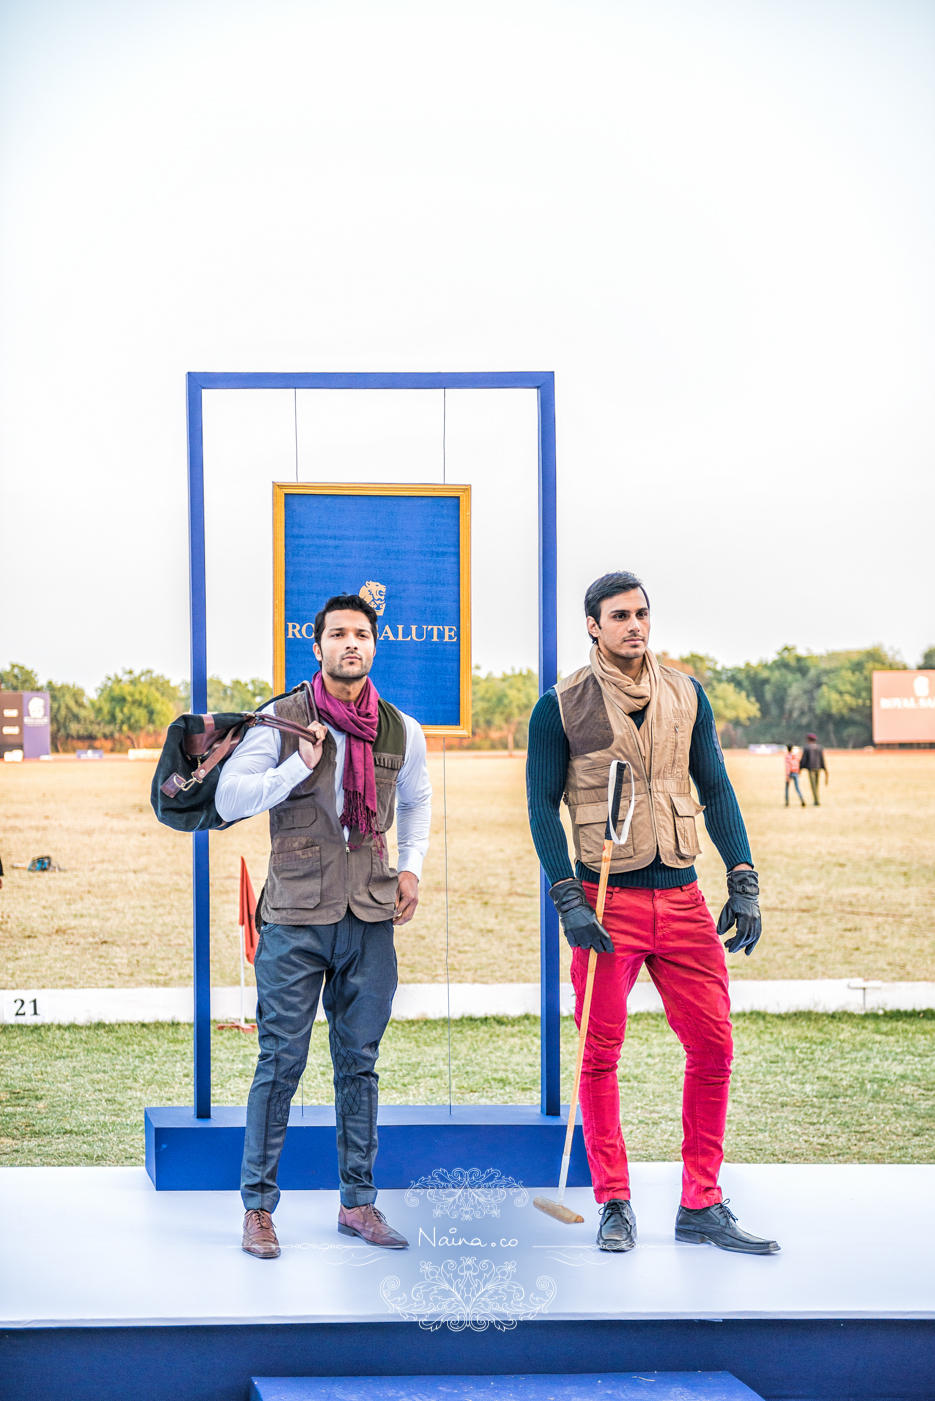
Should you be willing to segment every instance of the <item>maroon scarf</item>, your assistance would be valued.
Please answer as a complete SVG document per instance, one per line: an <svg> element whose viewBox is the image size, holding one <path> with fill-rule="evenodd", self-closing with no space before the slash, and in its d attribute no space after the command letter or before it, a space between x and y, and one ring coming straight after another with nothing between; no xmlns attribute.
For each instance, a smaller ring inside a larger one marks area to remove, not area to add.
<svg viewBox="0 0 935 1401"><path fill-rule="evenodd" d="M320 672L312 680L313 695L322 720L346 735L344 772L343 777L344 805L340 820L342 826L360 831L361 839L352 849L357 849L368 835L374 838L378 851L382 852L382 839L377 827L375 774L372 748L378 729L378 693L368 677L355 702L349 703L327 693Z"/></svg>

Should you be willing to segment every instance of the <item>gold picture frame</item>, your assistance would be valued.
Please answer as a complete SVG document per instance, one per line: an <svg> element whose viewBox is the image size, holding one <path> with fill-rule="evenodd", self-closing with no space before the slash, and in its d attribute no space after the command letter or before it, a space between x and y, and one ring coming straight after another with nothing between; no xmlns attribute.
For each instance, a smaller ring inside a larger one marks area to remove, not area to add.
<svg viewBox="0 0 935 1401"><path fill-rule="evenodd" d="M289 495L451 497L459 500L459 552L460 672L459 676L460 716L458 725L421 725L425 735L470 736L472 732L471 575L471 486L462 484L440 485L407 483L381 484L365 483L273 482L273 573L274 691L278 694L285 690L286 648L285 580L285 501Z"/></svg>

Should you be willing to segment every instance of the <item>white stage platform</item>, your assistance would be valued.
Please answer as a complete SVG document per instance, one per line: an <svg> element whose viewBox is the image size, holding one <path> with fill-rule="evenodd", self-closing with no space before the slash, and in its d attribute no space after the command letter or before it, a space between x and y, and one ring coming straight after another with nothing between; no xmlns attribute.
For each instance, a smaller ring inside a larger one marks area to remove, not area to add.
<svg viewBox="0 0 935 1401"><path fill-rule="evenodd" d="M143 1168L7 1168L0 1171L0 1191L11 1264L0 1277L0 1328L13 1329L413 1322L464 1325L466 1319L516 1321L638 1320L935 1319L935 1166L735 1166L724 1168L722 1183L745 1228L778 1239L782 1253L772 1257L733 1256L709 1247L678 1245L672 1236L681 1167L664 1163L635 1165L633 1201L639 1228L639 1246L625 1257L602 1254L594 1246L597 1212L590 1189L572 1189L567 1199L585 1215L584 1226L562 1226L531 1206L536 1190L554 1195L554 1186L494 1192L383 1192L378 1204L412 1242L409 1251L385 1252L336 1234L336 1192L286 1192L275 1218L284 1252L278 1261L259 1262L240 1251L241 1206L236 1192L156 1192Z"/></svg>

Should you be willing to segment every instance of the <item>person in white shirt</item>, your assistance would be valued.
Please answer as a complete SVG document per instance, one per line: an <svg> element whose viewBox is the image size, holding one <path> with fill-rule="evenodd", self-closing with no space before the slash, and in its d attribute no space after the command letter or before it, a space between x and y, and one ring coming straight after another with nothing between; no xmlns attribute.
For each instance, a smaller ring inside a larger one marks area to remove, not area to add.
<svg viewBox="0 0 935 1401"><path fill-rule="evenodd" d="M337 1230L392 1249L409 1244L376 1209L373 1168L376 1155L377 1077L374 1067L398 982L393 927L407 923L416 911L422 862L428 847L431 804L424 737L418 723L379 696L369 677L376 649L377 617L372 607L356 594L330 597L315 619L315 653L321 672L272 706L277 715L310 729L314 742L261 725L251 729L223 768L215 797L218 813L226 822L270 811L271 847L269 874L256 908L259 939L255 960L260 1055L248 1102L241 1191L245 1212L242 1249L264 1260L281 1254L271 1216L280 1198L276 1179L291 1103L304 1069L323 980L334 1075L341 1204ZM397 819L398 869L390 868L386 836Z"/></svg>

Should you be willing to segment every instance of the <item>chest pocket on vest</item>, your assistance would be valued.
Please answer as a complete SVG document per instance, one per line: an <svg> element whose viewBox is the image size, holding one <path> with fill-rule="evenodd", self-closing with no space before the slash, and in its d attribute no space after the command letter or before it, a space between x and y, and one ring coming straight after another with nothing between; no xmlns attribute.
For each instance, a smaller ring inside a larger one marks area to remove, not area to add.
<svg viewBox="0 0 935 1401"><path fill-rule="evenodd" d="M377 827L382 832L388 831L392 826L395 819L395 798L398 773L403 761L403 756L390 754L374 753L374 771L376 790L377 812Z"/></svg>
<svg viewBox="0 0 935 1401"><path fill-rule="evenodd" d="M681 858L691 858L700 854L701 848L698 837L696 817L705 809L689 794L671 794L674 822L676 851Z"/></svg>
<svg viewBox="0 0 935 1401"><path fill-rule="evenodd" d="M311 826L317 820L317 811L311 803L297 803L277 808L275 815L276 831L289 830Z"/></svg>
<svg viewBox="0 0 935 1401"><path fill-rule="evenodd" d="M322 884L321 854L319 845L313 845L310 836L302 835L277 838L276 847L271 856L264 902L274 909L284 909L292 911L312 911L320 904Z"/></svg>

